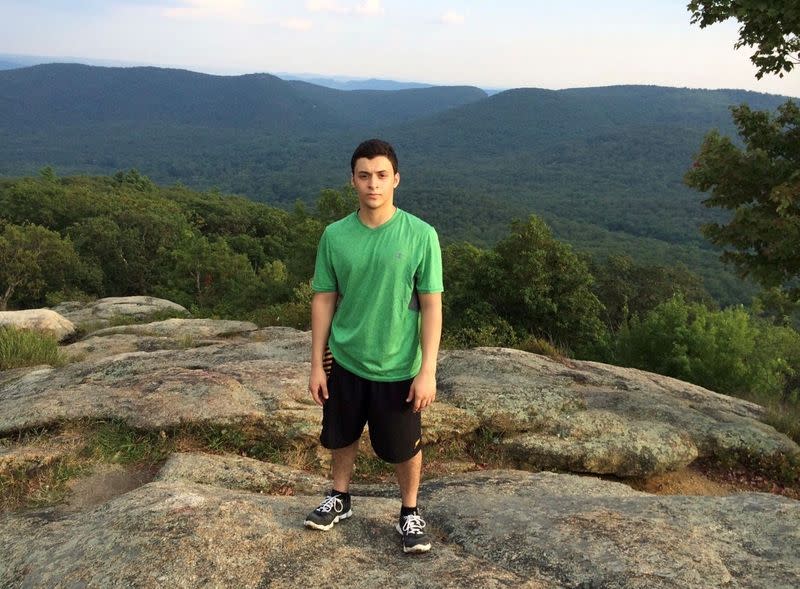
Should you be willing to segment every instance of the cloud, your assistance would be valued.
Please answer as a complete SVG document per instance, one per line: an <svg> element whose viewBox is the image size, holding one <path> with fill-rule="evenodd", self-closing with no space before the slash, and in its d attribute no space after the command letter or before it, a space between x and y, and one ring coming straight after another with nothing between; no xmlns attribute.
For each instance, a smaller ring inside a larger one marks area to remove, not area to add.
<svg viewBox="0 0 800 589"><path fill-rule="evenodd" d="M355 9L356 13L367 16L376 16L384 14L384 9L381 4L381 0L365 0L361 4L357 5Z"/></svg>
<svg viewBox="0 0 800 589"><path fill-rule="evenodd" d="M179 5L164 9L162 13L168 18L180 20L197 20L228 21L252 25L263 25L274 26L293 31L309 31L314 24L309 20L300 18L288 17L275 18L264 12L262 8L250 0L176 0Z"/></svg>
<svg viewBox="0 0 800 589"><path fill-rule="evenodd" d="M179 5L164 9L163 13L166 17L181 20L196 20L219 19L239 21L247 19L245 0L178 0Z"/></svg>
<svg viewBox="0 0 800 589"><path fill-rule="evenodd" d="M459 25L464 23L465 19L463 14L456 13L455 11L448 11L439 16L439 22L446 25Z"/></svg>
<svg viewBox="0 0 800 589"><path fill-rule="evenodd" d="M306 7L309 12L316 13L323 13L343 15L379 16L385 13L381 0L365 0L354 5L343 4L337 0L307 0Z"/></svg>
<svg viewBox="0 0 800 589"><path fill-rule="evenodd" d="M323 13L346 14L350 13L351 9L341 4L335 0L308 0L306 4L307 10L314 13Z"/></svg>
<svg viewBox="0 0 800 589"><path fill-rule="evenodd" d="M285 29L297 31L309 31L312 27L312 22L308 20L304 19L293 18L291 19L286 19L279 22L279 26Z"/></svg>

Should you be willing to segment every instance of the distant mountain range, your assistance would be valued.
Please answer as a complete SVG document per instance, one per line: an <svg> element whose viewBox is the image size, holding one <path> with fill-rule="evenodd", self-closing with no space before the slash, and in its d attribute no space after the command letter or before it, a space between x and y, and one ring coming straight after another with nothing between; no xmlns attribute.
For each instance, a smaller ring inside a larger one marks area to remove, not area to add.
<svg viewBox="0 0 800 589"><path fill-rule="evenodd" d="M355 144L369 136L383 136L396 143L401 160L400 205L434 222L445 240L466 239L487 245L505 233L510 219L534 212L544 216L559 236L596 255L625 251L647 262L684 262L705 277L710 289L724 302L744 299L751 290L723 270L697 229L699 224L720 216L699 204L703 196L683 187L682 178L708 129L716 128L733 135L729 106L744 102L757 109L775 109L786 97L735 90L698 90L644 86L625 86L563 90L517 89L490 95L476 87L425 87L396 90L337 90L303 81L289 81L267 74L216 76L172 69L95 67L72 64L53 64L0 71L0 175L29 174L48 164L61 173L108 173L133 166L162 184L180 182L198 188L214 187L267 202L291 205L298 199L311 203L322 188L342 186L349 179L349 157Z"/></svg>
<svg viewBox="0 0 800 589"><path fill-rule="evenodd" d="M387 91L402 90L418 88L427 88L433 86L432 84L425 84L413 82L401 82L390 80L372 78L368 79L344 79L314 76L315 75L302 75L287 73L277 73L276 75L281 78L288 81L302 81L317 85L339 90L380 90Z"/></svg>
<svg viewBox="0 0 800 589"><path fill-rule="evenodd" d="M338 90L381 90L388 91L430 87L437 85L413 82L404 82L375 78L325 77L313 74L301 74L281 72L276 72L275 76L288 81L302 81ZM0 70L11 69L65 62L104 67L153 67L149 64L129 63L110 60L88 60L84 58L72 58L68 59L52 57L9 54L0 54ZM486 89L487 93L492 94L500 91L496 89Z"/></svg>

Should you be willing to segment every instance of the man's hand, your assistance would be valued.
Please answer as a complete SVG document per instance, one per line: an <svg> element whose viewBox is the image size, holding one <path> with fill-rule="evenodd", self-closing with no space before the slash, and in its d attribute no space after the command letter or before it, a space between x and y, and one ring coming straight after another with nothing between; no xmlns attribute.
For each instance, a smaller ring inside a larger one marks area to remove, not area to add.
<svg viewBox="0 0 800 589"><path fill-rule="evenodd" d="M436 384L435 373L427 372L421 372L413 379L406 402L411 402L413 399L413 411L418 412L426 408L434 402L436 393Z"/></svg>
<svg viewBox="0 0 800 589"><path fill-rule="evenodd" d="M321 406L328 399L327 376L322 366L312 369L309 381L309 391L315 403Z"/></svg>

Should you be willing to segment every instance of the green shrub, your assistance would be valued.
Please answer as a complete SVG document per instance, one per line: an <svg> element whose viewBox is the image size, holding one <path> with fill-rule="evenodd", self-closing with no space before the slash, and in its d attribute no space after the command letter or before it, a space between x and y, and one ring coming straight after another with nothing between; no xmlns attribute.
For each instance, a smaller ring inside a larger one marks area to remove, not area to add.
<svg viewBox="0 0 800 589"><path fill-rule="evenodd" d="M568 356L564 351L554 344L546 339L530 336L519 344L518 348L524 351L536 354L547 356L554 359L562 359Z"/></svg>
<svg viewBox="0 0 800 589"><path fill-rule="evenodd" d="M30 330L25 330L7 326L0 326L0 370L43 364L47 364L55 366L65 364L65 359L59 349L57 339L53 336Z"/></svg>
<svg viewBox="0 0 800 589"><path fill-rule="evenodd" d="M655 307L641 319L636 317L621 328L616 341L615 360L619 365L632 366L688 381L722 393L748 398L757 397L761 402L785 400L793 395L794 378L800 369L800 334L788 327L779 327L753 317L741 306L713 312L702 305L686 303L680 295Z"/></svg>

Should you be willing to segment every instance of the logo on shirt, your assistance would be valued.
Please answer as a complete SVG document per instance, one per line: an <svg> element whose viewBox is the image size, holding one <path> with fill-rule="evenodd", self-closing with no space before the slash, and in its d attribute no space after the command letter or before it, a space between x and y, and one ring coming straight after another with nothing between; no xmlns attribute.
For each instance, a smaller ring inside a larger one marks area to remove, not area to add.
<svg viewBox="0 0 800 589"><path fill-rule="evenodd" d="M403 258L405 254L401 251L397 251L394 255L394 258L399 260Z"/></svg>

